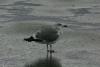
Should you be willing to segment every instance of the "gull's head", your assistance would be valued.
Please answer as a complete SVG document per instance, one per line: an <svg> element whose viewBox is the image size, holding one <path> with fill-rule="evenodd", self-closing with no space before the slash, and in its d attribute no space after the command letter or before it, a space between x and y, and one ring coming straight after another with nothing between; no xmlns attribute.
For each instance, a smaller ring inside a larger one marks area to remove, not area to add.
<svg viewBox="0 0 100 67"><path fill-rule="evenodd" d="M59 30L63 29L68 27L68 25L60 23L57 23L53 26Z"/></svg>

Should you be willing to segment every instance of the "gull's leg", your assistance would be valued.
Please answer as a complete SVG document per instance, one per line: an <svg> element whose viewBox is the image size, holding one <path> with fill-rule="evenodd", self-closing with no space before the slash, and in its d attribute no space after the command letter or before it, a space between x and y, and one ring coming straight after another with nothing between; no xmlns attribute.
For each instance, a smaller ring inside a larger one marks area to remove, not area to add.
<svg viewBox="0 0 100 67"><path fill-rule="evenodd" d="M50 59L52 59L52 44L50 44Z"/></svg>
<svg viewBox="0 0 100 67"><path fill-rule="evenodd" d="M46 45L47 47L47 60L48 58L48 44Z"/></svg>

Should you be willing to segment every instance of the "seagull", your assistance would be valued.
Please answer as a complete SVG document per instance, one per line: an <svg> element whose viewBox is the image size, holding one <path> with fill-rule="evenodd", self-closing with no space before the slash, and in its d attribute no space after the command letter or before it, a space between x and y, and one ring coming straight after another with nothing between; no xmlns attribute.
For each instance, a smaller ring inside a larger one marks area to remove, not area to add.
<svg viewBox="0 0 100 67"><path fill-rule="evenodd" d="M55 24L54 26L50 26L42 27L43 28L39 31L35 33L35 36L31 36L27 38L24 38L24 41L30 42L34 41L35 42L44 44L48 44L47 47L48 50L48 45L55 43L57 39L58 39L60 34L61 34L61 31L60 31L62 27L69 27L66 25L64 25L60 23Z"/></svg>
<svg viewBox="0 0 100 67"><path fill-rule="evenodd" d="M39 31L35 33L35 36L31 36L28 38L24 38L24 41L32 42L32 41L43 44L46 44L47 48L47 58L48 56L48 51L50 54L55 52L56 51L52 50L52 44L54 44L58 39L60 35L59 32L61 29L59 28L63 27L67 27L67 25L63 25L59 23L59 24L54 25L56 26L50 26L42 27Z"/></svg>

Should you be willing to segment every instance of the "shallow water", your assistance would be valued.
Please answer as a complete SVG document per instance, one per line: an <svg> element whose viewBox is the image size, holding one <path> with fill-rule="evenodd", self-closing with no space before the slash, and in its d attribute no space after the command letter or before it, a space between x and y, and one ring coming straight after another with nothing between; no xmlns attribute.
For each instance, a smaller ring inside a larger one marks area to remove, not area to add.
<svg viewBox="0 0 100 67"><path fill-rule="evenodd" d="M46 48L45 44L41 44L43 45L34 42L28 43L29 42L24 42L23 39L24 38L34 34L36 32L42 27L47 26L53 26L57 23L61 23L64 25L68 25L68 27L60 30L63 32L63 33L58 40L53 46L53 50L54 48L56 52L53 56L59 58L63 67L81 67L99 67L100 65L100 41L100 18L100 1L98 0L22 0L0 0L0 64L1 66L0 67L23 67L25 63L36 60L36 59L41 58L46 56Z"/></svg>

